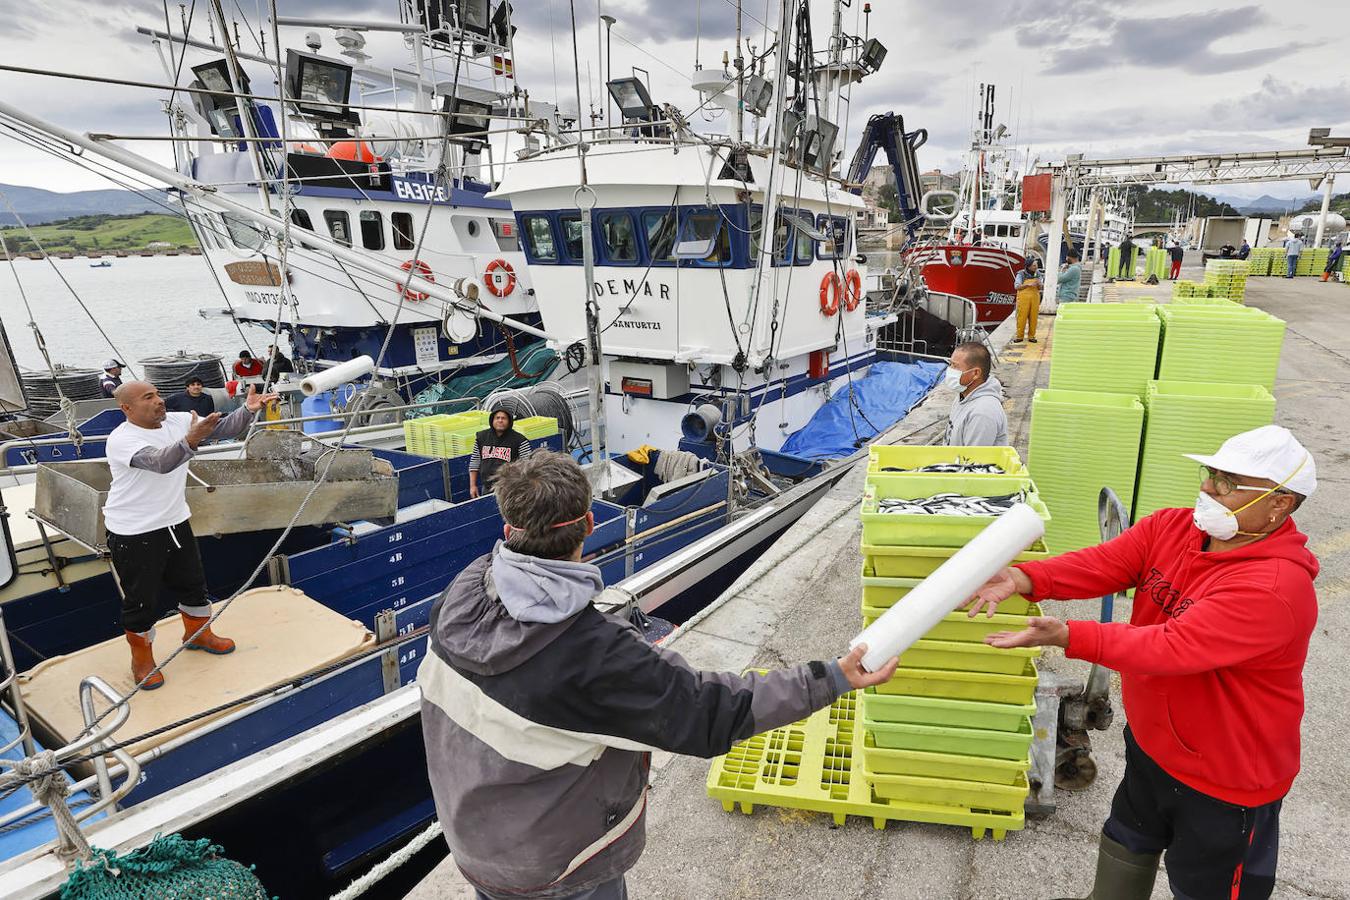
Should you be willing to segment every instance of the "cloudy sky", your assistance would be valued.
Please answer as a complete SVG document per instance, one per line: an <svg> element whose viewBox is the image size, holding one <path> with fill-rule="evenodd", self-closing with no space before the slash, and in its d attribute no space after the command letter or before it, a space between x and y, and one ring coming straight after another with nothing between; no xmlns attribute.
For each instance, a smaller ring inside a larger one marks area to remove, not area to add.
<svg viewBox="0 0 1350 900"><path fill-rule="evenodd" d="M1015 144L1046 160L1074 151L1099 156L1306 146L1308 127L1322 126L1350 134L1350 68L1344 60L1350 12L1345 0L1236 4L1202 0L1136 0L1128 5L1078 0L873 0L869 31L890 48L883 70L858 86L849 118L850 142L867 115L891 109L903 114L909 127L927 127L931 140L920 152L921 168L958 169L972 123L975 86L984 81L998 85L998 121L1009 125ZM155 0L53 0L40 4L1 0L0 60L7 64L158 82L166 80L160 58L135 26L163 27L164 6ZM612 65L616 75L635 66L649 71L655 98L689 110L698 104L686 81L698 48L704 66L717 65L734 40L734 0L599 0L615 18ZM76 130L130 134L163 134L162 92L0 72L0 97ZM515 0L517 70L521 83L540 99L553 100L556 83L566 105L574 105L569 0ZM110 186L102 179L22 145L0 130L0 180L63 191ZM281 15L396 19L397 0L277 0ZM600 92L595 0L576 0L584 96ZM778 0L745 0L745 31L753 45L764 46L767 22L774 25ZM1245 197L1306 195L1307 182L1224 187L1222 192ZM255 33L268 0L224 0L225 9ZM394 35L372 35L368 48L379 62L403 64L408 56ZM831 2L811 0L818 47L829 32ZM192 35L206 39L206 0L197 0ZM861 23L861 0L843 12L848 30ZM270 80L260 65L250 68L255 89L265 91ZM135 148L164 161L165 145L138 144ZM299 47L302 29L283 29L282 43ZM705 130L726 130L725 119L698 123ZM209 60L208 54L192 50L188 65ZM176 28L181 13L176 1L168 7ZM253 37L243 36L243 49L257 51ZM338 50L327 32L325 53ZM587 63L594 77L588 90Z"/></svg>

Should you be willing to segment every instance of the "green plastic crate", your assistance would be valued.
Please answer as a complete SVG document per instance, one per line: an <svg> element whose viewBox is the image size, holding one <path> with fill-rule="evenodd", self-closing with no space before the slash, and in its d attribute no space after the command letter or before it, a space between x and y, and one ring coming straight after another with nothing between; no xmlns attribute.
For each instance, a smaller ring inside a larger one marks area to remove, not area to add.
<svg viewBox="0 0 1350 900"><path fill-rule="evenodd" d="M1011 732L1018 731L1027 718L1035 714L1036 704L1011 704L870 693L865 698L865 710L868 718L875 721L959 727Z"/></svg>
<svg viewBox="0 0 1350 900"><path fill-rule="evenodd" d="M905 668L920 669L931 669L994 674L1017 675L1022 672L1027 662L1040 656L1040 647L1001 649L982 643L932 640L925 638L917 641L900 656L900 665Z"/></svg>
<svg viewBox="0 0 1350 900"><path fill-rule="evenodd" d="M864 572L862 579L862 604L865 615L869 608L878 610L878 614L901 600L916 586L921 582L922 578L889 578L870 576ZM1034 607L1037 611L1029 612L1034 606L1018 594L1000 604L1000 612L1009 615L1040 615L1039 607Z"/></svg>
<svg viewBox="0 0 1350 900"><path fill-rule="evenodd" d="M1016 732L898 723L880 722L865 717L864 726L868 736L880 748L959 754L1020 761L1027 758L1032 738L1031 722L1025 718Z"/></svg>
<svg viewBox="0 0 1350 900"><path fill-rule="evenodd" d="M1015 631L1025 629L1027 616L1041 615L1041 608L1016 595L999 604L999 612L991 617L982 612L971 618L966 610L961 609L949 614L924 636L929 640L969 642L982 642L987 635L1001 631ZM885 608L872 607L864 605L861 610L865 628L886 612Z"/></svg>
<svg viewBox="0 0 1350 900"><path fill-rule="evenodd" d="M893 678L873 689L879 694L903 694L939 698L972 700L1016 704L1033 704L1038 675L1034 661L1026 660L1026 667L1021 674L1013 675L963 672L931 669L915 669L899 668Z"/></svg>
<svg viewBox="0 0 1350 900"><path fill-rule="evenodd" d="M883 473L883 469L890 467L904 469L911 469L934 464L953 463L962 460L967 462L993 464L1002 467L1004 476L1024 476L1027 470L1016 450L1011 447L970 447L915 445L873 445L869 450L868 475L879 474L901 475L906 474L924 475L929 473L907 473L903 472ZM960 477L985 479L997 476L971 473Z"/></svg>
<svg viewBox="0 0 1350 900"><path fill-rule="evenodd" d="M862 769L867 776L888 774L950 779L1009 785L1015 784L1029 770L1030 758L1018 760L982 757L959 754L881 748L869 741L862 752Z"/></svg>
<svg viewBox="0 0 1350 900"><path fill-rule="evenodd" d="M1028 782L1024 774L1008 785L913 776L869 773L867 777L874 793L878 798L901 802L942 804L1009 812L1019 811L1024 806L1028 792Z"/></svg>
<svg viewBox="0 0 1350 900"><path fill-rule="evenodd" d="M862 506L863 540L870 544L960 548L991 524L998 516L962 516L886 513L878 512L879 500L892 498L915 499L929 497L939 493L955 492L965 496L1000 496L1030 490L1025 501L1045 522L1050 520L1049 510L1035 493L1031 480L1023 476L986 476L983 481L971 481L964 476L868 475L868 485Z"/></svg>
<svg viewBox="0 0 1350 900"><path fill-rule="evenodd" d="M864 542L861 547L864 558L864 574L868 577L899 578L923 578L933 573L960 548L887 545L870 545ZM1019 562L1047 558L1050 554L1043 541L1037 541L1032 547L1017 556L1014 561Z"/></svg>

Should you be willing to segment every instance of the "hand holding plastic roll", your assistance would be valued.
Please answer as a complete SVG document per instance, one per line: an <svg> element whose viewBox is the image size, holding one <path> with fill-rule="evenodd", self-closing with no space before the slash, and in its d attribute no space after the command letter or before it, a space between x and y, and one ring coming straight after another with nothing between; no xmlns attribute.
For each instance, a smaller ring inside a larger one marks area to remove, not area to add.
<svg viewBox="0 0 1350 900"><path fill-rule="evenodd" d="M868 647L861 664L869 672L876 672L893 657L900 655L933 628L948 614L970 599L982 585L1012 561L1020 553L1044 535L1044 522L1029 505L1018 503L1001 515L850 642L850 649L864 642Z"/></svg>
<svg viewBox="0 0 1350 900"><path fill-rule="evenodd" d="M307 397L327 391L362 377L374 371L375 365L374 361L369 355L364 355L307 376L301 381L301 390Z"/></svg>

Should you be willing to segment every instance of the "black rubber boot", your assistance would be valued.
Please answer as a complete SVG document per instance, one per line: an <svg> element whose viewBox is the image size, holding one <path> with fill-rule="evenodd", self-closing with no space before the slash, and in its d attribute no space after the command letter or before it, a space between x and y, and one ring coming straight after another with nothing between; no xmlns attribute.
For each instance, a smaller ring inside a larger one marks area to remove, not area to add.
<svg viewBox="0 0 1350 900"><path fill-rule="evenodd" d="M1093 890L1084 900L1149 900L1156 878L1161 854L1135 854L1103 834L1100 840L1098 860Z"/></svg>

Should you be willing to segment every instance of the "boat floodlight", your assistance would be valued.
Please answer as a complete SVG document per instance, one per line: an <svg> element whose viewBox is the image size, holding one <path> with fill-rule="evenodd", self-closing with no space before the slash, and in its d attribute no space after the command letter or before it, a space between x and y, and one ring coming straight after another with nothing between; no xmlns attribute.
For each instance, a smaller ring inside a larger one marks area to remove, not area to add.
<svg viewBox="0 0 1350 900"><path fill-rule="evenodd" d="M211 95L211 100L218 107L223 106L235 108L235 99L232 95L235 91L227 61L223 58L211 62L193 66L192 70L206 90L221 93ZM241 69L240 74L242 82L238 87L238 93L250 94L248 76Z"/></svg>
<svg viewBox="0 0 1350 900"><path fill-rule="evenodd" d="M608 91L618 107L625 120L633 120L650 121L652 117L652 101L646 87L639 78L630 76L611 80L607 84Z"/></svg>
<svg viewBox="0 0 1350 900"><path fill-rule="evenodd" d="M879 69L887 54L887 49L877 38L870 38L864 43L859 60L859 64L866 72L874 72Z"/></svg>
<svg viewBox="0 0 1350 900"><path fill-rule="evenodd" d="M764 116L767 112L773 98L773 86L772 82L758 75L751 75L745 82L743 93L743 101L747 112L754 116Z"/></svg>
<svg viewBox="0 0 1350 900"><path fill-rule="evenodd" d="M459 136L461 140L467 140L471 143L486 143L492 107L490 103L474 101L460 96L445 95L443 103L443 111L448 115L447 128L448 135L452 138Z"/></svg>
<svg viewBox="0 0 1350 900"><path fill-rule="evenodd" d="M347 63L288 48L286 63L286 91L288 97L302 113L315 118L355 123L360 121L358 114L348 108L351 86L353 67Z"/></svg>

